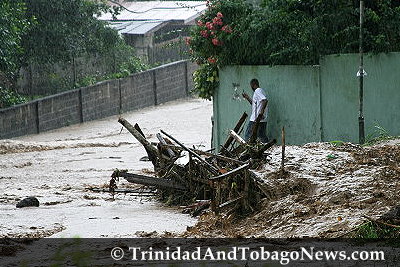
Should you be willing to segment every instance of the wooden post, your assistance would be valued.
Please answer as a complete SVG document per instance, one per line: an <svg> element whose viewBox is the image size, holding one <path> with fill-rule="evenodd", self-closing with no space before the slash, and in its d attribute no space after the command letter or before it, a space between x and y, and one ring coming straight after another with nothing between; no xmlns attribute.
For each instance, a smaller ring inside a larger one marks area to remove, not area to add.
<svg viewBox="0 0 400 267"><path fill-rule="evenodd" d="M229 134L231 138L237 141L237 142L241 144L245 144L246 143L244 139L239 136L235 131L231 130L230 130Z"/></svg>
<svg viewBox="0 0 400 267"><path fill-rule="evenodd" d="M360 19L359 40L359 53L360 57L359 76L359 119L358 117L359 123L359 142L360 144L364 144L365 140L365 131L363 110L364 100L364 82L363 77L364 79L363 52L363 35L364 13L364 1L360 0Z"/></svg>
<svg viewBox="0 0 400 267"><path fill-rule="evenodd" d="M192 155L189 152L189 188L191 192L193 189L192 175L193 163Z"/></svg>
<svg viewBox="0 0 400 267"><path fill-rule="evenodd" d="M181 143L176 139L162 130L161 131L162 133L174 141L179 145L185 150L197 158L204 164L207 166L209 171L215 174L219 174L219 170L217 169L212 165L199 156L199 155L191 150Z"/></svg>
<svg viewBox="0 0 400 267"><path fill-rule="evenodd" d="M167 144L165 140L161 135L160 133L157 133L156 136L160 142L163 146L166 146ZM175 154L171 149L167 147L166 149L168 153L171 158L175 156Z"/></svg>
<svg viewBox="0 0 400 267"><path fill-rule="evenodd" d="M251 163L247 163L237 168L225 173L215 177L209 178L209 180L214 181L218 181L230 176L236 174L245 169L249 168L250 164Z"/></svg>
<svg viewBox="0 0 400 267"><path fill-rule="evenodd" d="M285 129L283 126L282 131L282 137L281 135L282 141L282 152L281 167L281 171L284 172L284 168L285 154Z"/></svg>
<svg viewBox="0 0 400 267"><path fill-rule="evenodd" d="M240 129L248 116L248 115L245 111L237 123L233 130L235 133L239 132ZM228 148L232 142L234 140L232 136L229 136L225 143L222 147L225 149L229 149Z"/></svg>
<svg viewBox="0 0 400 267"><path fill-rule="evenodd" d="M250 193L249 188L249 176L247 171L245 171L244 174L244 194L243 203L244 209L245 211L249 210L250 205L249 204Z"/></svg>
<svg viewBox="0 0 400 267"><path fill-rule="evenodd" d="M145 136L139 125L136 123L135 123L134 127L145 139Z"/></svg>

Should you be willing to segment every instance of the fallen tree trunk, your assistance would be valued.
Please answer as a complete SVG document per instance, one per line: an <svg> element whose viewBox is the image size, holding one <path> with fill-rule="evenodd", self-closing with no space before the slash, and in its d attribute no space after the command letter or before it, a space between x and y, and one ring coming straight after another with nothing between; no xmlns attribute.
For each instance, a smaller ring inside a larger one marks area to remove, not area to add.
<svg viewBox="0 0 400 267"><path fill-rule="evenodd" d="M138 130L127 121L123 118L119 118L118 122L124 126L142 145L152 153L155 155L157 155L157 149L153 146L151 144Z"/></svg>
<svg viewBox="0 0 400 267"><path fill-rule="evenodd" d="M125 172L115 172L112 174L116 177L122 177L128 181L128 182L140 184L150 186L155 186L165 188L169 188L179 190L186 190L186 187L182 185L171 179L165 179L136 174L129 173Z"/></svg>

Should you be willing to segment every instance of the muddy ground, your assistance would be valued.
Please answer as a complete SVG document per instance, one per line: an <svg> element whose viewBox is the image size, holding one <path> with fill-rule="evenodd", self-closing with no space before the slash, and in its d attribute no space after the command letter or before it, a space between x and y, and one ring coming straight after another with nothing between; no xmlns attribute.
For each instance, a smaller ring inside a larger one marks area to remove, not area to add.
<svg viewBox="0 0 400 267"><path fill-rule="evenodd" d="M223 214L216 216L209 212L203 215L195 227L191 228L181 236L200 237L264 237L268 238L305 237L348 237L360 225L367 221L364 215L376 219L400 203L400 140L393 140L381 143L377 145L366 147L350 144L312 143L301 146L287 146L285 167L286 173L282 174L279 170L281 162L281 146L275 146L269 153L266 164L259 169L253 171L264 181L261 185L264 193L264 197L259 204L259 209L244 218Z"/></svg>
<svg viewBox="0 0 400 267"><path fill-rule="evenodd" d="M110 194L94 192L88 189L105 187L115 169L127 169L133 172L148 174L152 169L152 163L139 161L146 153L142 146L117 122L119 116L113 116L105 119L68 127L40 134L16 138L9 140L0 140L0 237L74 237L134 237L147 232L182 232L197 221L189 215L182 214L180 209L167 207L151 198L129 194L117 194L114 201ZM189 146L198 145L210 148L212 102L195 99L177 101L124 114L122 116L133 124L138 123L151 142L157 140L155 135L161 128ZM36 196L40 203L40 207L16 208L16 202L28 196ZM127 188L138 187L120 179L119 188Z"/></svg>

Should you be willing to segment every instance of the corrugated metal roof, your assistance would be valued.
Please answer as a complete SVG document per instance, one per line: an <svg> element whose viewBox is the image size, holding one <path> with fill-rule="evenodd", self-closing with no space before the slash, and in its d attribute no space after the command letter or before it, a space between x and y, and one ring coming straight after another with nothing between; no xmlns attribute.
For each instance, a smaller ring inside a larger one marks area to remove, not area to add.
<svg viewBox="0 0 400 267"><path fill-rule="evenodd" d="M203 12L206 8L206 1L147 1L145 2L126 2L120 3L125 7L116 18L118 20L164 20L162 21L171 20L182 20L185 24L193 20ZM110 13L105 13L98 18L101 20L107 20L111 21L112 17Z"/></svg>
<svg viewBox="0 0 400 267"><path fill-rule="evenodd" d="M144 35L150 32L155 29L160 25L167 22L161 21L157 20L159 21L110 21L109 24L112 28L116 29L121 34L125 34Z"/></svg>

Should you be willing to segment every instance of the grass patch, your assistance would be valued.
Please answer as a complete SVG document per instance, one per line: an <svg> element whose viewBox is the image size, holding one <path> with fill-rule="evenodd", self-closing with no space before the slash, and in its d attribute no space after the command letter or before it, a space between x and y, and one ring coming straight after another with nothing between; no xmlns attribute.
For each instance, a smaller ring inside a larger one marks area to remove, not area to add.
<svg viewBox="0 0 400 267"><path fill-rule="evenodd" d="M366 239L398 239L398 244L400 247L400 229L398 228L393 227L374 222L370 221L367 222L359 226L356 230L353 237L355 238Z"/></svg>
<svg viewBox="0 0 400 267"><path fill-rule="evenodd" d="M331 144L336 147L339 147L343 145L344 143L344 141L336 140L332 141L330 141L330 145Z"/></svg>
<svg viewBox="0 0 400 267"><path fill-rule="evenodd" d="M394 136L389 133L385 128L379 125L375 125L374 127L374 131L366 137L365 141L364 146L369 146L373 145L382 141L391 140L398 138L400 138L399 136Z"/></svg>

